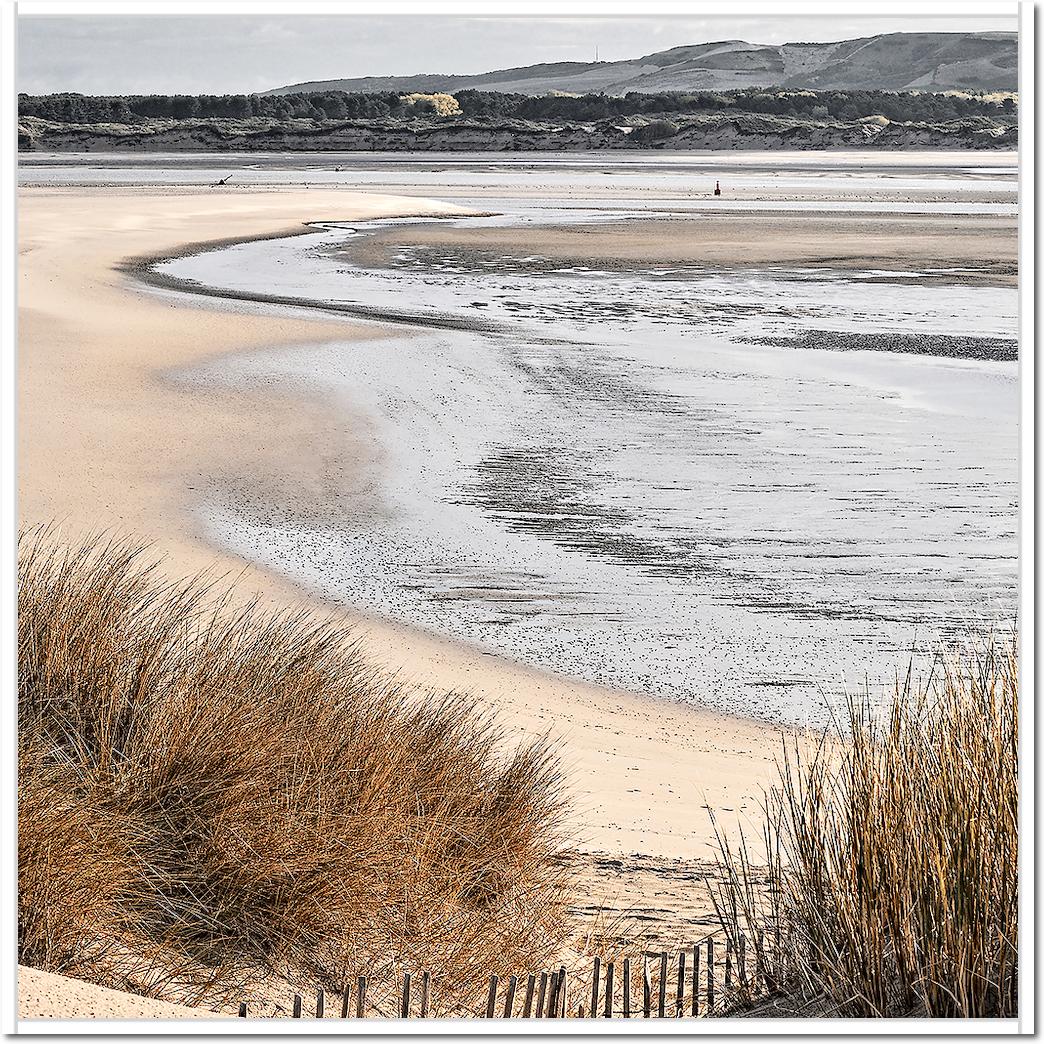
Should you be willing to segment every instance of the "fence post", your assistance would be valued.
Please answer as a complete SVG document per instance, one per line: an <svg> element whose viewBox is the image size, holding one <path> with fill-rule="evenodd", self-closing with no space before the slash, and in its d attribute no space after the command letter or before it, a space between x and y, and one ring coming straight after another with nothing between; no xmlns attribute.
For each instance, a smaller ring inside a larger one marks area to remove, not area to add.
<svg viewBox="0 0 1044 1044"><path fill-rule="evenodd" d="M746 961L746 941L745 936L741 934L738 940L738 955L737 960L739 983L745 990L747 986Z"/></svg>
<svg viewBox="0 0 1044 1044"><path fill-rule="evenodd" d="M564 1019L568 1017L568 989L566 968L561 966L559 972L559 987L560 1007L561 1013L560 1017Z"/></svg>
<svg viewBox="0 0 1044 1044"><path fill-rule="evenodd" d="M707 997L708 1015L713 1014L715 1002L714 962L714 941L712 937L707 940Z"/></svg>
<svg viewBox="0 0 1044 1044"><path fill-rule="evenodd" d="M511 975L509 979L503 1012L503 1018L508 1019L512 1018L513 1014L513 1006L515 994L517 986L517 975Z"/></svg>
<svg viewBox="0 0 1044 1044"><path fill-rule="evenodd" d="M293 1002L293 1017L298 1019L302 1017L302 998L299 994L295 994Z"/></svg>
<svg viewBox="0 0 1044 1044"><path fill-rule="evenodd" d="M240 1002L239 1007L239 1013L238 1017L245 1018L247 1017L247 1002Z"/></svg>
<svg viewBox="0 0 1044 1044"><path fill-rule="evenodd" d="M595 956L594 961L591 996L590 1015L591 1018L597 1018L598 1014L598 1006L600 979L600 968L601 962L599 956Z"/></svg>
<svg viewBox="0 0 1044 1044"><path fill-rule="evenodd" d="M546 1016L548 1018L557 1018L558 1006L558 999L559 979L558 972L554 970L551 974L549 983Z"/></svg>
<svg viewBox="0 0 1044 1044"><path fill-rule="evenodd" d="M498 983L498 977L495 973L490 979L485 1018L490 1019L494 1018L495 1005Z"/></svg>
<svg viewBox="0 0 1044 1044"><path fill-rule="evenodd" d="M611 1019L613 1015L614 993L614 962L608 962L606 968L605 995L605 1009L604 1013L605 1017Z"/></svg>
<svg viewBox="0 0 1044 1044"><path fill-rule="evenodd" d="M631 998L630 993L631 989L630 962L630 958L625 958L623 962L623 1017L629 1020L631 1011Z"/></svg>
<svg viewBox="0 0 1044 1044"><path fill-rule="evenodd" d="M429 1012L431 971L424 971L422 975L420 1017L423 1019L428 1018Z"/></svg>
<svg viewBox="0 0 1044 1044"><path fill-rule="evenodd" d="M341 1015L341 1019L347 1019L349 1015L350 1003L351 987L349 983L345 983L343 987L343 991Z"/></svg>
<svg viewBox="0 0 1044 1044"><path fill-rule="evenodd" d="M725 965L724 976L724 988L726 995L730 991L732 984L732 942L731 937L726 939Z"/></svg>
<svg viewBox="0 0 1044 1044"><path fill-rule="evenodd" d="M536 1018L543 1018L544 1014L545 997L548 978L547 971L541 972L536 1009Z"/></svg>
<svg viewBox="0 0 1044 1044"><path fill-rule="evenodd" d="M530 973L528 977L524 1002L523 1014L523 1018L528 1019L531 1017L536 979L535 973Z"/></svg>
<svg viewBox="0 0 1044 1044"><path fill-rule="evenodd" d="M401 1005L401 1018L410 1018L411 997L410 999L411 987L411 973L405 971L403 983Z"/></svg>
<svg viewBox="0 0 1044 1044"><path fill-rule="evenodd" d="M676 999L676 1018L682 1018L684 1014L684 998L686 954L683 949L679 954Z"/></svg>
<svg viewBox="0 0 1044 1044"><path fill-rule="evenodd" d="M357 985L356 1010L356 1018L365 1018L365 1010L367 983L367 979L365 975L359 975Z"/></svg>
<svg viewBox="0 0 1044 1044"><path fill-rule="evenodd" d="M700 985L699 977L700 965L700 947L698 943L694 945L693 956L692 985L692 998L691 1009L692 1017L698 1017L699 1013L699 1007Z"/></svg>
<svg viewBox="0 0 1044 1044"><path fill-rule="evenodd" d="M662 1019L666 1017L666 992L668 965L668 952L662 952L660 956L660 969L658 989L658 1017Z"/></svg>
<svg viewBox="0 0 1044 1044"><path fill-rule="evenodd" d="M316 1018L325 1018L325 993L324 989L320 988L317 994L316 1007Z"/></svg>
<svg viewBox="0 0 1044 1044"><path fill-rule="evenodd" d="M643 1002L644 1018L651 1018L651 983L647 955L643 955Z"/></svg>

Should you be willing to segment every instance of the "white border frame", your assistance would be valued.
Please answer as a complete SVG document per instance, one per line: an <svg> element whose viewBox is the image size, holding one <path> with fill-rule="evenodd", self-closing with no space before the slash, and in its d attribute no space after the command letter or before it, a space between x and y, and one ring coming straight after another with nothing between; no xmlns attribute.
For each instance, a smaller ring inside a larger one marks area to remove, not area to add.
<svg viewBox="0 0 1044 1044"><path fill-rule="evenodd" d="M149 1020L17 1021L17 966L13 946L17 931L17 877L13 846L0 866L5 898L2 917L6 990L0 989L6 1031L32 1035L171 1036L278 1035L282 1034L376 1036L412 1035L455 1036L536 1034L555 1037L581 1035L819 1036L1032 1035L1036 1033L1036 947L1035 662L1035 323L1034 210L1035 9L1027 0L1016 5L1008 0L907 3L881 0L877 3L844 4L844 16L891 14L960 17L1018 11L1020 82L1020 210L1019 281L1020 297L1021 467L1020 540L1021 688L1031 696L1021 702L1020 745L1020 1019L999 1021L941 1020L736 1019L697 1024L684 1020L535 1022L528 1024L495 1020L366 1020L364 1027L354 1021L218 1020L178 1021ZM793 2L741 0L695 4L681 0L528 0L428 0L301 0L295 3L284 0L25 0L0 0L0 82L2 86L0 196L0 297L3 307L0 418L0 538L7 553L0 560L0 663L7 751L15 751L17 630L15 549L17 530L15 353L16 349L17 269L16 194L17 185L15 41L16 15L100 14L276 14L617 15L762 15L773 14L839 16L836 0ZM0 837L16 837L15 794L0 804Z"/></svg>

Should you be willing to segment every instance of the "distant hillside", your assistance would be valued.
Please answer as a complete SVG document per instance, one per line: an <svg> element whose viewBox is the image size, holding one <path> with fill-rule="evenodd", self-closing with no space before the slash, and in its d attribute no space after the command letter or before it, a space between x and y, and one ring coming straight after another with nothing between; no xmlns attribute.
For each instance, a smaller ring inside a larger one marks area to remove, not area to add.
<svg viewBox="0 0 1044 1044"><path fill-rule="evenodd" d="M895 33L829 43L754 44L733 40L682 46L627 61L586 63L570 62L534 65L474 75L425 74L409 76L374 76L299 83L273 89L267 95L318 91L375 92L382 91L427 92L471 89L537 95L555 91L622 95L632 92L646 93L772 86L792 89L1017 91L1017 33Z"/></svg>

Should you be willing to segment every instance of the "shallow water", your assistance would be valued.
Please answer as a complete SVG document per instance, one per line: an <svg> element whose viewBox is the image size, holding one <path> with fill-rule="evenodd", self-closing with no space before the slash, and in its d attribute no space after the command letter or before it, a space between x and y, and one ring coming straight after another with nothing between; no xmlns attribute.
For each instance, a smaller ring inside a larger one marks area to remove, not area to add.
<svg viewBox="0 0 1044 1044"><path fill-rule="evenodd" d="M376 226L360 225L228 248L167 262L161 272L219 290L327 302L417 322L397 338L261 352L182 374L182 381L295 385L344 403L345 428L330 432L331 444L365 425L381 447L380 467L361 487L350 475L321 508L275 503L238 482L216 482L199 510L210 537L348 604L480 644L519 660L598 681L794 723L822 720L822 694L893 676L913 647L1013 615L1017 574L1017 366L982 349L983 358L766 346L757 338L823 337L825 331L868 335L879 350L915 334L931 347L941 338L1011 344L1016 335L1016 292L1002 287L924 285L874 273L755 270L729 273L686 266L627 272L563 266L524 249L489 257L438 248L403 248L381 269L359 265L351 248ZM500 223L600 220L604 211L515 198L505 204Z"/></svg>

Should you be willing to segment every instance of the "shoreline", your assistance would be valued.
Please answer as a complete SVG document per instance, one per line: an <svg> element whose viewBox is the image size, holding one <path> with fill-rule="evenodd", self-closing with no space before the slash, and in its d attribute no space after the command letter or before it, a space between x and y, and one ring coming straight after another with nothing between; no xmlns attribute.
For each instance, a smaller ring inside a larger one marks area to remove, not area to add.
<svg viewBox="0 0 1044 1044"><path fill-rule="evenodd" d="M304 605L325 614L329 606L301 587L205 543L192 517L190 494L208 452L254 476L321 482L331 454L324 442L328 406L267 388L260 394L220 391L189 395L166 384L163 373L222 355L259 349L384 336L379 328L308 315L254 314L136 292L123 265L130 259L228 238L229 223L241 239L283 235L310 220L354 220L419 212L461 214L452 204L419 205L418 198L295 189L243 193L76 191L22 188L19 193L20 305L19 402L20 504L22 525L59 518L73 537L108 527L154 543L172 573L239 574L238 592L278 605ZM575 802L571 831L585 851L636 852L668 859L707 857L716 847L707 807L716 809L726 827L743 812L754 813L762 786L772 781L781 728L693 706L608 689L537 671L445 639L339 609L358 629L369 659L421 688L459 689L495 706L505 724L525 736L549 730L560 740ZM356 445L340 447L338 463L357 470L366 433L354 432ZM326 454L313 474L288 474L287 467L317 454ZM65 471L57 464L71 447L79 451ZM109 407L91 398L107 385ZM56 431L55 417L80 432ZM142 359L142 342L154 349ZM262 456L245 449L264 445ZM267 438L278 430L278 448Z"/></svg>

